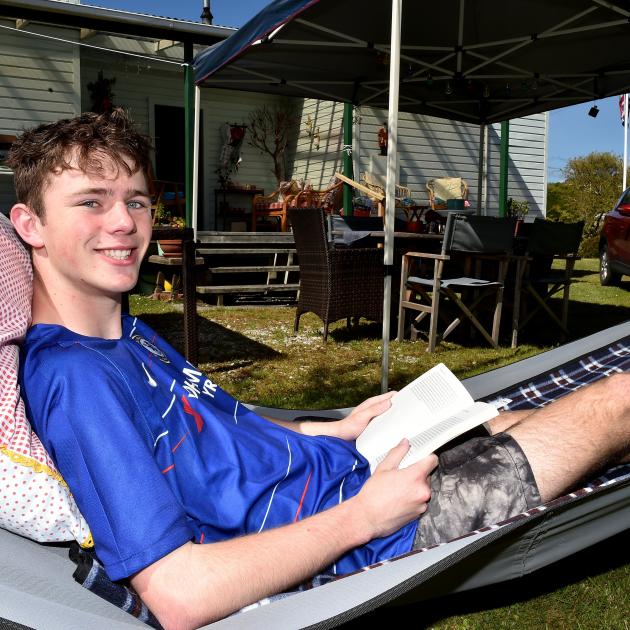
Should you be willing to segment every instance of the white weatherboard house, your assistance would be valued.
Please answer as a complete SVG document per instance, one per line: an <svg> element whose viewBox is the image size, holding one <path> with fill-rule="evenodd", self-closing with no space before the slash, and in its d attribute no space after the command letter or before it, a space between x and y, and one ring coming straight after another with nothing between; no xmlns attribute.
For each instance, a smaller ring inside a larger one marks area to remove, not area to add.
<svg viewBox="0 0 630 630"><path fill-rule="evenodd" d="M183 181L184 93L184 41L188 41L194 53L229 36L234 29L187 21L98 8L66 0L8 0L0 3L0 142L33 125L75 115L92 107L93 95L105 85L99 78L109 82L113 103L128 108L139 127L153 139L156 146L155 165L158 179ZM401 113L399 127L399 182L409 187L414 198L426 200L425 184L430 178L448 175L462 177L468 182L472 207L478 207L479 126L420 115ZM293 98L290 106L296 110L296 126L293 143L288 152L287 177L308 179L316 188L326 187L335 171L342 169L342 103ZM220 130L225 123L246 124L250 114L258 105L275 103L276 96L204 88L201 92L200 228L217 228L214 191L218 186L216 172L222 141ZM510 121L508 196L529 202L530 216L545 215L548 114L538 114ZM387 118L386 112L365 107L355 110L353 136L354 173L370 171L378 153L377 130ZM500 124L487 126L487 147L482 166L481 208L488 214L496 214L498 208ZM253 184L269 193L276 188L271 159L247 144L247 135L242 150L243 161L233 179L243 184ZM11 172L0 164L0 210L7 211L14 199Z"/></svg>

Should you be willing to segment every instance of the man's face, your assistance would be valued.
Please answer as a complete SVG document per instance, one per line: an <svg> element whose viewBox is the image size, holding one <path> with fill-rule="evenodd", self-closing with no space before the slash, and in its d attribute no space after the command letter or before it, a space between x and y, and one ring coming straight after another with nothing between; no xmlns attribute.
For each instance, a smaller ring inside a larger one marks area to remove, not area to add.
<svg viewBox="0 0 630 630"><path fill-rule="evenodd" d="M150 199L145 175L139 171L130 176L105 159L103 171L97 174L88 174L76 168L67 169L50 175L42 196L45 215L39 229L44 248L34 248L33 254L35 266L43 270L48 291L59 289L76 298L86 297L115 296L132 288L136 283L140 264L150 240L151 230Z"/></svg>

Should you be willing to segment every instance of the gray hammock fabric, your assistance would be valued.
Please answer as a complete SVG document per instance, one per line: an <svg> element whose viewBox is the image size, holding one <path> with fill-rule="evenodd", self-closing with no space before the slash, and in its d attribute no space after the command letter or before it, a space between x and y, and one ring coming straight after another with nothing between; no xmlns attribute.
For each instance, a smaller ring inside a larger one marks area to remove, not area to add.
<svg viewBox="0 0 630 630"><path fill-rule="evenodd" d="M261 605L208 626L214 628L327 628L336 626L402 596L408 602L465 590L522 576L625 530L630 522L630 466L620 466L599 477L581 489L505 521L435 547L417 551L313 589ZM67 547L41 545L0 530L0 628L28 627L53 629L148 627L141 622L72 581L74 566L69 560ZM465 385L475 399L511 398L510 409L535 408L564 393L616 371L627 371L630 367L630 323L626 323L548 352L464 381ZM273 410L257 407L260 413L292 418L305 412ZM309 416L340 417L346 410L309 412Z"/></svg>

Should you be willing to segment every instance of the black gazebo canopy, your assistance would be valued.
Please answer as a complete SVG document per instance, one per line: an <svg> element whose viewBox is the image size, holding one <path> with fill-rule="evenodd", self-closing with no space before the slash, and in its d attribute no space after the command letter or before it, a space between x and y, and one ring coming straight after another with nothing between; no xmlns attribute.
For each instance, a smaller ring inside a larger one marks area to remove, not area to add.
<svg viewBox="0 0 630 630"><path fill-rule="evenodd" d="M630 3L619 0L444 0L437 2L404 1L402 11L400 87L400 110L477 123L496 122L618 94L630 90ZM278 0L269 5L229 39L201 53L194 62L197 85L348 102L386 108L388 95L391 2L387 0Z"/></svg>

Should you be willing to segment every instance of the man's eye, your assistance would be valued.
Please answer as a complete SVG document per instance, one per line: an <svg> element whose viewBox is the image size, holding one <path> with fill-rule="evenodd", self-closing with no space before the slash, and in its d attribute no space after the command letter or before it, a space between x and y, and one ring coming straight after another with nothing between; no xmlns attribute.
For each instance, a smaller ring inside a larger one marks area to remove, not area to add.
<svg viewBox="0 0 630 630"><path fill-rule="evenodd" d="M147 207L147 206L148 205L143 202L135 200L136 201L129 201L127 205L128 205L129 208L134 209L143 209Z"/></svg>
<svg viewBox="0 0 630 630"><path fill-rule="evenodd" d="M82 205L89 208L93 208L97 207L98 203L96 200L86 200L81 203L81 205Z"/></svg>

